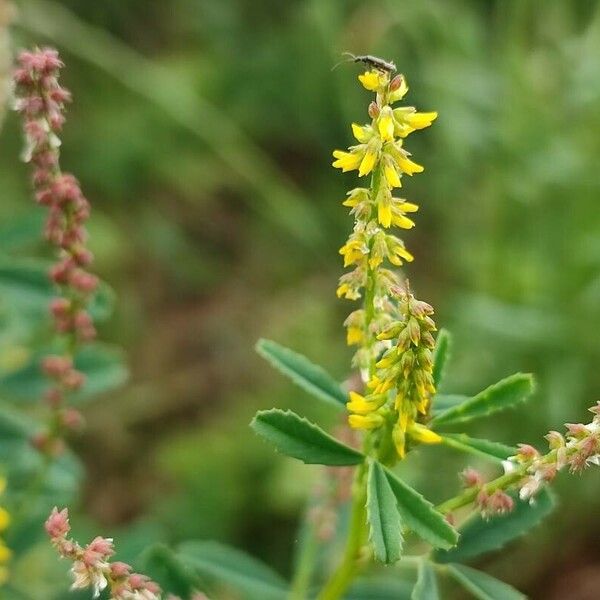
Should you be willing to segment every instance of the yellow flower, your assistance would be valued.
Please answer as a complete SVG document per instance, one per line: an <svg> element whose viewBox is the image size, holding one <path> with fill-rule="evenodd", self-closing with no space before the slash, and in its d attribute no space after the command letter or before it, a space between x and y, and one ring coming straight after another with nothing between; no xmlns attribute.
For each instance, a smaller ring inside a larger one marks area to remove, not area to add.
<svg viewBox="0 0 600 600"><path fill-rule="evenodd" d="M435 119L437 118L438 114L437 112L428 112L420 113L416 112L407 116L406 120L410 126L415 130L423 129L430 126Z"/></svg>
<svg viewBox="0 0 600 600"><path fill-rule="evenodd" d="M383 163L383 167L385 179L390 187L401 187L401 181L397 171L397 168L393 161L387 155Z"/></svg>
<svg viewBox="0 0 600 600"><path fill-rule="evenodd" d="M348 422L351 427L355 429L374 429L379 427L383 424L384 420L382 416L376 413L372 413L367 415L361 415L353 414L348 416Z"/></svg>
<svg viewBox="0 0 600 600"><path fill-rule="evenodd" d="M389 75L380 71L376 70L371 70L364 73L358 76L358 78L361 83L367 90L376 92L381 91L387 84L389 79Z"/></svg>
<svg viewBox="0 0 600 600"><path fill-rule="evenodd" d="M351 125L354 137L361 143L366 143L370 140L373 135L373 131L371 126L367 125L365 126L361 126L355 123Z"/></svg>
<svg viewBox="0 0 600 600"><path fill-rule="evenodd" d="M0 586L8 580L9 573L8 569L3 565L9 561L12 555L11 550L5 545L4 541L0 537ZM4 531L10 524L10 515L4 508L0 507L0 531ZM0 478L0 494L3 492L6 486L6 481L4 478Z"/></svg>
<svg viewBox="0 0 600 600"><path fill-rule="evenodd" d="M348 266L361 261L369 252L368 246L366 246L364 238L361 234L356 236L352 236L345 245L340 248L339 252L344 258L344 266Z"/></svg>
<svg viewBox="0 0 600 600"><path fill-rule="evenodd" d="M396 159L398 165L402 170L405 173L411 177L414 173L419 173L424 171L424 167L414 162L407 157L400 154Z"/></svg>
<svg viewBox="0 0 600 600"><path fill-rule="evenodd" d="M363 330L358 327L348 327L347 332L347 346L356 345L360 345L364 338Z"/></svg>
<svg viewBox="0 0 600 600"><path fill-rule="evenodd" d="M436 433L428 428L418 423L414 423L408 428L408 432L411 438L422 443L429 444L437 444L442 442L441 436Z"/></svg>
<svg viewBox="0 0 600 600"><path fill-rule="evenodd" d="M378 129L380 136L383 141L392 141L394 136L394 123L392 110L388 105L381 110L377 123Z"/></svg>
<svg viewBox="0 0 600 600"><path fill-rule="evenodd" d="M333 155L336 160L331 165L336 168L341 168L344 173L358 168L363 158L362 154L357 152L347 152L340 150L334 150Z"/></svg>
<svg viewBox="0 0 600 600"><path fill-rule="evenodd" d="M389 103L392 104L395 102L401 100L405 96L409 89L406 80L403 75L397 75L392 81L390 86L391 90L388 99Z"/></svg>

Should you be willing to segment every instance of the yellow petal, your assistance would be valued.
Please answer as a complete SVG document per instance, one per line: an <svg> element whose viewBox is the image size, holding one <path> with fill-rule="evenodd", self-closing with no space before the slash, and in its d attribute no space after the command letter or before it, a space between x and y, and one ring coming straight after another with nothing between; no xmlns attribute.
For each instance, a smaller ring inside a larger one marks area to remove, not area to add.
<svg viewBox="0 0 600 600"><path fill-rule="evenodd" d="M409 429L409 435L414 439L420 442L427 444L437 444L442 442L441 436L436 433L428 428L416 423L414 423Z"/></svg>
<svg viewBox="0 0 600 600"><path fill-rule="evenodd" d="M380 136L383 141L392 141L394 134L394 123L392 117L391 112L387 106L388 110L387 112L382 111L382 112L378 120L378 128Z"/></svg>
<svg viewBox="0 0 600 600"><path fill-rule="evenodd" d="M355 123L351 124L354 137L361 143L367 143L373 133L365 126L361 126Z"/></svg>
<svg viewBox="0 0 600 600"><path fill-rule="evenodd" d="M410 213L417 212L419 208L419 206L413 203L409 202L401 202L398 206L399 209L404 212Z"/></svg>
<svg viewBox="0 0 600 600"><path fill-rule="evenodd" d="M404 173L411 176L415 173L419 173L424 171L424 166L420 165L405 157L399 156L397 159L397 163Z"/></svg>
<svg viewBox="0 0 600 600"><path fill-rule="evenodd" d="M405 229L410 229L414 227L415 223L410 219L402 215L395 215L393 221L395 226Z"/></svg>
<svg viewBox="0 0 600 600"><path fill-rule="evenodd" d="M336 168L341 168L345 172L351 170L357 169L361 162L362 158L362 154L357 152L346 152L339 150L335 150L332 155L337 159L331 165Z"/></svg>
<svg viewBox="0 0 600 600"><path fill-rule="evenodd" d="M391 224L392 220L392 214L391 205L387 202L379 202L378 207L378 220L380 224L387 228L389 228Z"/></svg>
<svg viewBox="0 0 600 600"><path fill-rule="evenodd" d="M377 157L377 153L368 148L360 164L359 172L359 176L363 176L368 174L372 171L376 161Z"/></svg>
<svg viewBox="0 0 600 600"><path fill-rule="evenodd" d="M373 70L372 71L368 71L363 74L359 75L358 78L361 83L367 90L372 91L377 91L381 87L380 72Z"/></svg>
<svg viewBox="0 0 600 600"><path fill-rule="evenodd" d="M362 343L363 337L363 332L361 328L357 327L348 327L347 332L347 345L351 346L352 345L357 345Z"/></svg>
<svg viewBox="0 0 600 600"><path fill-rule="evenodd" d="M384 167L384 172L385 178L388 184L392 187L401 187L401 182L396 169L392 164L386 163Z"/></svg>
<svg viewBox="0 0 600 600"><path fill-rule="evenodd" d="M432 122L437 118L438 114L437 112L433 112L419 113L417 112L406 116L406 119L410 126L416 130L425 128L431 125Z"/></svg>
<svg viewBox="0 0 600 600"><path fill-rule="evenodd" d="M383 416L373 413L368 415L359 415L353 414L348 416L348 422L351 427L355 429L374 429L381 426L383 423Z"/></svg>

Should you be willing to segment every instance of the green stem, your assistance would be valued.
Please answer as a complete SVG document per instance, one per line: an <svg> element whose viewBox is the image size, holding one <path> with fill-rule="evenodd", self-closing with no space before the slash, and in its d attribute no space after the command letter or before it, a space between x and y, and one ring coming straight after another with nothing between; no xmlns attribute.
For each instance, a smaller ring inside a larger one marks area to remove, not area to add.
<svg viewBox="0 0 600 600"><path fill-rule="evenodd" d="M301 543L303 544L300 553L291 586L289 600L305 600L308 591L312 581L318 548L319 544L316 536L315 527L312 523L308 523L308 525L305 536Z"/></svg>
<svg viewBox="0 0 600 600"><path fill-rule="evenodd" d="M323 589L317 597L317 600L337 600L341 598L356 576L359 569L357 560L364 541L366 525L366 507L365 464L358 466L355 478L355 491L353 497L348 537L346 542L346 546L342 560Z"/></svg>

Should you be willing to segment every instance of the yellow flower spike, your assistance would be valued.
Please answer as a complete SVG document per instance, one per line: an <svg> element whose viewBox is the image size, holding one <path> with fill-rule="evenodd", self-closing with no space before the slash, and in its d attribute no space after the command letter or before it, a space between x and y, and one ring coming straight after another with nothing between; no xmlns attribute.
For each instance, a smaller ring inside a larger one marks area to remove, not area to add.
<svg viewBox="0 0 600 600"><path fill-rule="evenodd" d="M371 138L373 134L372 128L369 126L361 126L353 122L351 125L354 137L361 143L367 143Z"/></svg>
<svg viewBox="0 0 600 600"><path fill-rule="evenodd" d="M362 154L355 152L347 152L340 150L334 150L333 155L336 160L332 164L333 167L342 169L343 172L351 171L358 168L363 158Z"/></svg>
<svg viewBox="0 0 600 600"><path fill-rule="evenodd" d="M372 413L367 415L359 415L353 414L348 417L348 422L350 426L354 429L364 429L368 430L378 428L383 424L384 420L382 416L376 413Z"/></svg>
<svg viewBox="0 0 600 600"><path fill-rule="evenodd" d="M2 542L0 542L0 563L5 563L9 561L12 556L12 553L10 549Z"/></svg>
<svg viewBox="0 0 600 600"><path fill-rule="evenodd" d="M371 70L359 75L358 74L358 79L365 89L375 92L379 91L381 88L387 84L387 75L383 74L377 70Z"/></svg>
<svg viewBox="0 0 600 600"><path fill-rule="evenodd" d="M437 118L438 114L437 112L427 112L421 113L415 112L405 117L410 127L411 127L415 130L423 129L430 126L435 119Z"/></svg>
<svg viewBox="0 0 600 600"><path fill-rule="evenodd" d="M438 444L442 442L442 437L433 431L426 427L417 423L413 423L408 430L410 437L417 441L427 444Z"/></svg>
<svg viewBox="0 0 600 600"><path fill-rule="evenodd" d="M414 162L408 158L402 156L398 156L396 160L398 165L402 170L405 173L411 177L414 173L419 173L424 171L424 167Z"/></svg>
<svg viewBox="0 0 600 600"><path fill-rule="evenodd" d="M392 141L394 138L394 124L392 112L391 108L388 105L381 110L377 123L378 129L380 136L383 141Z"/></svg>

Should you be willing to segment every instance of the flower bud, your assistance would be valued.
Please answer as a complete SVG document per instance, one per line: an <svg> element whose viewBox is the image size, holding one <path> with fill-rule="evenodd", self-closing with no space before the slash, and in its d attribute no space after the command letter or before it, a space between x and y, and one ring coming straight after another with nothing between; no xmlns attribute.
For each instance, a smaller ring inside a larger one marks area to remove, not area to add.
<svg viewBox="0 0 600 600"><path fill-rule="evenodd" d="M369 105L368 109L368 113L370 117L374 119L378 117L380 112L380 109L376 102L372 101Z"/></svg>

